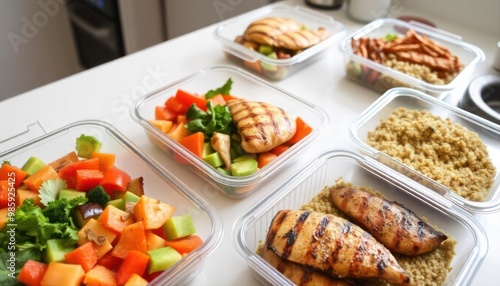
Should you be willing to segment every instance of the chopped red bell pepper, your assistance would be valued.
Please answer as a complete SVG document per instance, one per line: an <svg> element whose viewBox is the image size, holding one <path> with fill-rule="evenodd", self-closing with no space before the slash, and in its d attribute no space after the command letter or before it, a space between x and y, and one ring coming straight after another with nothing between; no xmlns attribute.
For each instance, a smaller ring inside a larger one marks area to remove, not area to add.
<svg viewBox="0 0 500 286"><path fill-rule="evenodd" d="M112 195L114 191L125 191L129 182L130 182L131 178L126 172L118 168L114 167L106 170L103 175L103 178L100 184L102 185L106 192Z"/></svg>
<svg viewBox="0 0 500 286"><path fill-rule="evenodd" d="M103 179L103 173L99 170L77 170L76 173L76 184L75 189L79 191L88 191L100 184Z"/></svg>
<svg viewBox="0 0 500 286"><path fill-rule="evenodd" d="M178 101L184 105L189 107L193 104L194 104L201 109L206 111L206 100L202 97L188 93L188 92L181 90L183 89L178 89L176 93L175 97Z"/></svg>
<svg viewBox="0 0 500 286"><path fill-rule="evenodd" d="M170 121L175 120L178 114L174 112L165 106L156 106L155 111L155 119L160 120L166 120Z"/></svg>
<svg viewBox="0 0 500 286"><path fill-rule="evenodd" d="M171 96L166 100L165 105L168 109L178 114L182 114L186 113L189 108L189 106L187 106L178 101L175 96Z"/></svg>
<svg viewBox="0 0 500 286"><path fill-rule="evenodd" d="M0 180L9 180L14 182L14 188L18 188L22 183L22 181L26 178L27 174L26 172L19 168L18 167L7 164L4 163L0 168Z"/></svg>
<svg viewBox="0 0 500 286"><path fill-rule="evenodd" d="M76 170L99 170L99 159L96 157L92 158L83 160L69 164L60 169L59 172L61 179L66 180L67 186L69 188L76 188Z"/></svg>

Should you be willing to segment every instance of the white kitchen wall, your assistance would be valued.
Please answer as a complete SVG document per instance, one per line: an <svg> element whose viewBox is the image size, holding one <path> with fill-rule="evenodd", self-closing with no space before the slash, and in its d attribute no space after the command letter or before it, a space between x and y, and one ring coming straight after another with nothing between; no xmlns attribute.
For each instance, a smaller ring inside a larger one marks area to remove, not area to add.
<svg viewBox="0 0 500 286"><path fill-rule="evenodd" d="M63 0L0 0L0 101L10 97L75 73L81 70L78 62Z"/></svg>

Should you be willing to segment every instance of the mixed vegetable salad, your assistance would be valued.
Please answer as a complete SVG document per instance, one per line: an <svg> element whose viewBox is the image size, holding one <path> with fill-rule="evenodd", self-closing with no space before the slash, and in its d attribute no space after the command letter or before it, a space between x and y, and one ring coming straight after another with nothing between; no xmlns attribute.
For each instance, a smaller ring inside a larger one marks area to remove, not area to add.
<svg viewBox="0 0 500 286"><path fill-rule="evenodd" d="M202 95L188 92L179 88L174 95L169 96L163 104L155 107L155 118L149 122L191 152L221 173L230 176L250 176L271 162L285 151L311 133L312 129L300 116L296 117L296 131L294 136L286 142L275 147L269 151L258 153L248 153L241 147L241 139L226 102L239 98L231 94L231 90L233 82L229 77L223 86L210 90ZM181 155L174 153L174 158L181 163L188 163ZM229 135L229 143L217 138L222 134Z"/></svg>
<svg viewBox="0 0 500 286"><path fill-rule="evenodd" d="M115 165L116 154L101 152L101 143L92 136L82 135L76 139L76 150L48 164L33 155L21 166L14 166L8 161L3 161L0 170L0 285L106 285L145 285L203 243L189 214L175 215L176 207L145 195L143 177L132 178L129 174Z"/></svg>

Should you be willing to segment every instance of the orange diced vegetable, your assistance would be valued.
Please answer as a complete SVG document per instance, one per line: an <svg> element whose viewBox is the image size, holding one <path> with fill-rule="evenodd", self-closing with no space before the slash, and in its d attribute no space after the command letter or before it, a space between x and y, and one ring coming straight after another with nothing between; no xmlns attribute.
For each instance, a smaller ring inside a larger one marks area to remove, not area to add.
<svg viewBox="0 0 500 286"><path fill-rule="evenodd" d="M32 175L28 177L23 181L26 186L31 190L37 192L44 181L52 179L60 179L59 175L54 169L51 165L46 165Z"/></svg>
<svg viewBox="0 0 500 286"><path fill-rule="evenodd" d="M75 151L72 151L70 152L64 156L59 158L56 160L49 163L54 169L58 173L60 169L68 165L79 161L79 158Z"/></svg>
<svg viewBox="0 0 500 286"><path fill-rule="evenodd" d="M110 168L114 167L116 159L116 155L112 153L93 152L91 155L91 158L98 158L99 160L99 170L103 172Z"/></svg>
<svg viewBox="0 0 500 286"><path fill-rule="evenodd" d="M123 285L130 279L133 274L136 274L142 276L146 269L149 261L149 257L146 253L138 251L133 250L128 253L123 262L118 269L116 273L116 281L118 285Z"/></svg>
<svg viewBox="0 0 500 286"><path fill-rule="evenodd" d="M9 179L14 182L13 186L17 189L21 184L26 177L27 173L21 169L12 165L4 163L0 168L0 180L9 180Z"/></svg>
<svg viewBox="0 0 500 286"><path fill-rule="evenodd" d="M166 240L162 237L156 234L151 230L146 230L146 235L147 247L148 251L163 247L166 245ZM161 231L162 232L163 232L162 228Z"/></svg>
<svg viewBox="0 0 500 286"><path fill-rule="evenodd" d="M186 254L191 252L193 250L199 246L203 244L203 242L201 238L197 235L194 234L189 236L173 240L166 240L166 246L169 246L173 248L178 252L182 254Z"/></svg>
<svg viewBox="0 0 500 286"><path fill-rule="evenodd" d="M276 158L277 158L277 155L271 152L263 152L258 154L257 156L258 168L262 168Z"/></svg>
<svg viewBox="0 0 500 286"><path fill-rule="evenodd" d="M115 286L117 285L116 280L116 276L115 272L101 265L96 265L96 266L86 273L83 282L84 285L89 286Z"/></svg>
<svg viewBox="0 0 500 286"><path fill-rule="evenodd" d="M5 208L8 206L9 198L9 193L12 193L11 197L15 195L15 191L14 188L9 185L9 181L7 180L0 180L0 208Z"/></svg>
<svg viewBox="0 0 500 286"><path fill-rule="evenodd" d="M129 252L134 250L139 251L145 253L147 252L147 245L145 232L144 225L141 221L138 221L125 227L117 243L113 249L111 253L113 256L125 259Z"/></svg>
<svg viewBox="0 0 500 286"><path fill-rule="evenodd" d="M183 146L197 156L201 158L203 150L205 137L203 132L197 132L195 133L180 139L179 144Z"/></svg>
<svg viewBox="0 0 500 286"><path fill-rule="evenodd" d="M34 260L30 259L26 261L26 262L21 269L18 275L17 279L24 284L28 286L36 286L40 285L42 279L47 269L48 265L44 263Z"/></svg>
<svg viewBox="0 0 500 286"><path fill-rule="evenodd" d="M107 227L99 221L93 218L91 218L77 233L79 240L77 244L82 245L90 241L88 238L89 235L87 234L90 230L92 236L98 237L99 236L104 236L109 243L113 244L118 235L116 230ZM107 216L109 216L109 212L113 210L104 210L108 213ZM108 218L103 218L100 220L104 220Z"/></svg>
<svg viewBox="0 0 500 286"><path fill-rule="evenodd" d="M106 207L96 220L102 224L102 225L108 228L113 230L118 233L122 233L125 227L135 222L134 221L133 217L126 212L117 208L112 205L107 205Z"/></svg>
<svg viewBox="0 0 500 286"><path fill-rule="evenodd" d="M95 266L97 262L97 256L96 249L92 246L93 242L89 242L86 243L69 252L64 255L66 262L73 264L77 264L81 265L84 271L87 272Z"/></svg>
<svg viewBox="0 0 500 286"><path fill-rule="evenodd" d="M167 135L171 137L174 140L178 142L181 139L185 137L190 135L190 131L186 128L185 129L184 123L176 123L178 124L174 124L171 129L167 132Z"/></svg>
<svg viewBox="0 0 500 286"><path fill-rule="evenodd" d="M2 208L4 209L0 209L0 229L2 229L4 227L8 220L9 209L7 208Z"/></svg>
<svg viewBox="0 0 500 286"><path fill-rule="evenodd" d="M286 144L282 144L280 145L279 145L270 150L269 152L273 153L278 156L285 152L286 151L290 148L290 146Z"/></svg>
<svg viewBox="0 0 500 286"><path fill-rule="evenodd" d="M169 120L149 120L149 122L164 133L166 133L170 131L173 125L173 121Z"/></svg>
<svg viewBox="0 0 500 286"><path fill-rule="evenodd" d="M56 282L58 285L73 286L80 286L84 278L85 273L81 265L75 264L71 264L60 262L50 262L40 284L42 286L54 286Z"/></svg>
<svg viewBox="0 0 500 286"><path fill-rule="evenodd" d="M297 117L296 120L296 132L294 135L287 143L292 145L295 144L312 132L312 127L305 123L301 117Z"/></svg>
<svg viewBox="0 0 500 286"><path fill-rule="evenodd" d="M17 207L21 206L26 199L33 199L34 201L34 205L36 205L41 206L40 197L39 198L38 192L30 191L32 190L22 189L18 189L16 192L15 200L16 204Z"/></svg>
<svg viewBox="0 0 500 286"><path fill-rule="evenodd" d="M136 221L140 221L144 223L144 228L148 230L152 229L156 229L162 226L168 218L169 219L175 212L175 207L167 204L157 199L154 199L145 195L143 195L133 208L133 214Z"/></svg>
<svg viewBox="0 0 500 286"><path fill-rule="evenodd" d="M130 278L124 285L125 286L146 286L148 285L148 281L142 277L134 273Z"/></svg>
<svg viewBox="0 0 500 286"><path fill-rule="evenodd" d="M99 244L96 243L92 241L92 245L96 251L97 260L101 259L104 255L110 251L113 247L109 241L105 240L103 243Z"/></svg>
<svg viewBox="0 0 500 286"><path fill-rule="evenodd" d="M212 102L213 106L220 105L225 106L226 104L226 102L222 94L219 94L214 96L207 100Z"/></svg>

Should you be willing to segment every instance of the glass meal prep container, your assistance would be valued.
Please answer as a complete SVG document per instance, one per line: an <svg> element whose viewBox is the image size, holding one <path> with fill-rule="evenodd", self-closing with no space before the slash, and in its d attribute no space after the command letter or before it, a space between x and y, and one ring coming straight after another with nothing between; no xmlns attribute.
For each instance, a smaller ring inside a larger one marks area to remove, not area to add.
<svg viewBox="0 0 500 286"><path fill-rule="evenodd" d="M359 186L371 187L374 191L378 191L391 201L397 201L420 216L427 218L430 223L437 226L443 232L456 240L454 256L450 263L450 270L443 285L470 285L487 252L488 241L484 230L474 217L438 195L385 166L371 159L350 151L340 150L330 150L309 161L304 168L291 176L289 180L280 184L270 196L262 199L236 220L233 226L233 243L237 252L249 265L255 277L265 285L296 285L258 255L256 251L265 240L270 225L273 218L279 210L288 209L296 210L309 201L318 193L326 187L334 185L336 179L341 178L346 182Z"/></svg>
<svg viewBox="0 0 500 286"><path fill-rule="evenodd" d="M167 170L163 168L154 160L142 152L129 140L113 127L107 123L100 121L80 121L22 143L18 141L18 137L8 139L19 142L18 146L7 150L0 150L0 161L9 160L13 166L21 166L30 156L35 156L46 162L51 162L75 150L76 138L83 134L94 136L102 143L101 151L116 154L115 165L130 174L132 178L142 176L144 183L144 190L146 195L176 207L175 215L190 214L198 235L203 239L203 244L186 256L180 261L154 279L151 283L156 284L175 285L186 284L200 274L203 269L204 258L216 248L222 237L222 220L218 212L209 204L179 181Z"/></svg>
<svg viewBox="0 0 500 286"><path fill-rule="evenodd" d="M218 66L201 70L185 77L139 99L131 107L132 118L143 127L150 141L170 155L181 156L190 170L197 174L226 195L235 198L241 198L249 196L272 174L289 164L326 128L329 123L328 115L319 107L309 103L298 97L274 86L262 79L247 72L240 68L231 66ZM221 173L202 159L198 157L150 123L149 119L153 119L155 106L164 104L165 100L179 89L185 90L194 93L202 94L225 83L228 78L233 79L231 95L251 101L258 101L268 103L283 109L293 118L299 116L312 128L312 132L268 164L252 175L244 176L232 176Z"/></svg>
<svg viewBox="0 0 500 286"><path fill-rule="evenodd" d="M369 156L404 174L410 178L432 189L448 200L470 212L484 213L498 211L500 206L500 126L473 114L414 89L404 88L393 88L385 93L357 117L350 127L349 135L360 152ZM425 110L443 119L447 118L456 123L477 134L487 149L489 157L495 168L494 180L488 193L483 201L473 201L460 196L445 186L420 173L370 146L365 142L369 132L373 131L383 118L387 118L391 112L399 107L416 110Z"/></svg>
<svg viewBox="0 0 500 286"><path fill-rule="evenodd" d="M317 12L308 8L281 3L274 3L230 19L226 20L216 27L214 33L214 37L222 43L225 54L229 59L247 69L270 80L282 80L294 72L301 69L323 57L327 51L327 48L331 47L341 39L345 34L345 29L343 25L329 16ZM286 17L302 23L306 28L315 29L323 27L330 33L330 37L315 45L300 52L292 57L284 59L271 58L266 55L250 49L236 42L235 39L243 34L249 25L254 21L268 17Z"/></svg>
<svg viewBox="0 0 500 286"><path fill-rule="evenodd" d="M459 36L416 22L408 22L396 19L389 18L385 19L378 19L364 26L350 35L347 36L340 41L339 49L343 53L346 76L350 79L382 93L391 88L398 87L408 87L417 89L435 97L442 99L446 97L456 86L466 80L485 58L483 51L478 47L464 41ZM363 38L385 38L404 37L408 29L412 29L419 35L425 36L448 49L451 53L459 58L463 64L463 68L449 83L439 84L434 84L397 70L370 59L365 58L353 52L351 41Z"/></svg>

